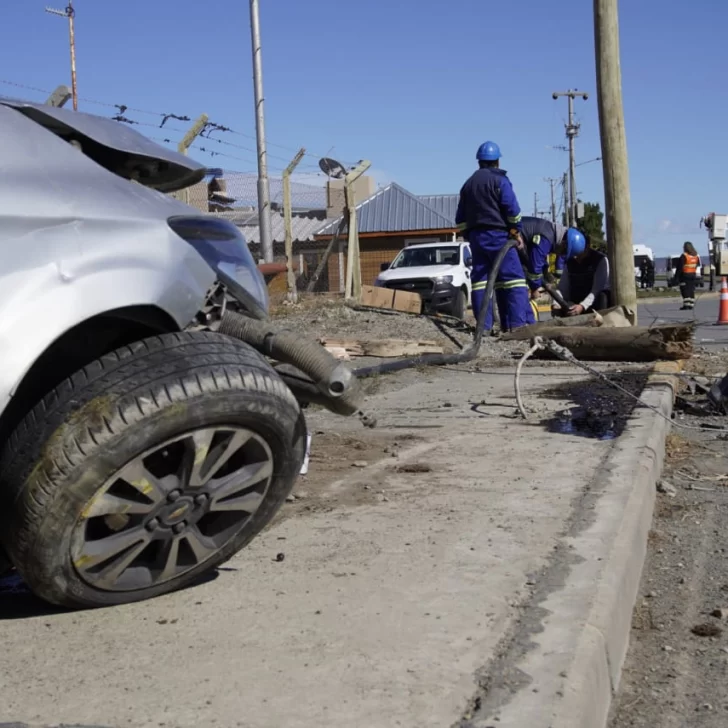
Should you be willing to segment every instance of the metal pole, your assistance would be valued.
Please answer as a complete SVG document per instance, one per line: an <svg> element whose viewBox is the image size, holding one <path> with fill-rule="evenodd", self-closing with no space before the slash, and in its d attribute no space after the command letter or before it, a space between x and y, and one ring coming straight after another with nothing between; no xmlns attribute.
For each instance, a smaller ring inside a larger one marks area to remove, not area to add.
<svg viewBox="0 0 728 728"><path fill-rule="evenodd" d="M574 226L576 222L576 202L575 159L574 139L576 134L567 132L568 136L569 156L569 197L570 201L569 210L569 215L570 225ZM574 117L573 98L570 94L568 101L569 129L574 129Z"/></svg>
<svg viewBox="0 0 728 728"><path fill-rule="evenodd" d="M547 179L550 185L550 195L551 205L550 209L551 217L551 221L556 224L556 213L555 190L555 183L559 180L552 178Z"/></svg>
<svg viewBox="0 0 728 728"><path fill-rule="evenodd" d="M72 0L68 0L67 13L69 21L70 54L71 62L72 98L74 111L78 111L77 79L76 70L75 35L75 26L74 22L75 16L75 11L72 5Z"/></svg>
<svg viewBox="0 0 728 728"><path fill-rule="evenodd" d="M287 283L289 300L295 304L297 301L297 294L295 278L293 268L293 247L292 224L292 212L290 182L290 176L298 165L305 154L305 149L301 148L284 171L282 179L283 189L284 225L285 232L284 237L287 272Z"/></svg>
<svg viewBox="0 0 728 728"><path fill-rule="evenodd" d="M568 140L569 158L569 189L568 222L569 226L575 226L577 217L577 195L575 179L575 147L574 140L579 133L580 125L575 122L574 109L573 101L575 97L580 96L586 101L588 98L588 94L577 90L570 90L563 92L554 92L551 97L555 100L566 95L568 102L568 122L566 126L566 135Z"/></svg>
<svg viewBox="0 0 728 728"><path fill-rule="evenodd" d="M75 38L75 10L72 4L72 0L68 0L68 4L64 10L60 10L49 7L44 8L47 13L67 18L69 23L70 58L71 62L71 81L72 83L71 94L73 101L73 107L76 112L78 108L77 82L76 67Z"/></svg>
<svg viewBox="0 0 728 728"><path fill-rule="evenodd" d="M534 193L534 217L538 217L538 197L537 193Z"/></svg>
<svg viewBox="0 0 728 728"><path fill-rule="evenodd" d="M256 129L258 168L258 178L257 187L259 222L262 255L265 262L273 262L274 257L270 211L270 190L267 167L267 158L265 132L264 103L259 10L259 0L250 0L250 14L252 49L254 85L256 116Z"/></svg>
<svg viewBox="0 0 728 728"><path fill-rule="evenodd" d="M637 313L637 302L632 241L632 225L628 162L621 83L618 12L617 0L594 0L594 25L599 118L604 180L606 230L611 262L612 289L615 296L615 304L624 306Z"/></svg>

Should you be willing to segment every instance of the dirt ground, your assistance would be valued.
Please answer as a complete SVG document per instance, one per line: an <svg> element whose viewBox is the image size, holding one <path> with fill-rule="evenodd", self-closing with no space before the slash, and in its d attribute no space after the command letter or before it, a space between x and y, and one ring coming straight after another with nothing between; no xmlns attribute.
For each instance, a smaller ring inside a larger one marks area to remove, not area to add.
<svg viewBox="0 0 728 728"><path fill-rule="evenodd" d="M630 648L624 668L620 689L613 706L611 728L635 727L654 728L722 728L728 724L728 571L725 564L728 544L728 418L685 415L678 410L676 422L696 429L674 427L668 442L666 468L660 485L640 593L634 614ZM703 374L718 374L726 363L700 357L688 367Z"/></svg>

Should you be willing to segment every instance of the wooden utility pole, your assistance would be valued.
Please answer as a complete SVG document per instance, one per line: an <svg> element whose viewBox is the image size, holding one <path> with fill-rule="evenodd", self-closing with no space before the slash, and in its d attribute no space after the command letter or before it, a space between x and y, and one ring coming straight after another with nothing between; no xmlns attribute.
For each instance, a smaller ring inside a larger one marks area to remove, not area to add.
<svg viewBox="0 0 728 728"><path fill-rule="evenodd" d="M604 183L606 231L610 257L612 285L616 305L621 305L637 312L637 302L632 241L632 225L628 162L621 83L618 12L618 0L593 0L598 104Z"/></svg>
<svg viewBox="0 0 728 728"><path fill-rule="evenodd" d="M349 299L353 298L358 299L361 295L361 271L358 230L357 223L355 194L353 186L356 180L372 165L370 161L361 160L358 165L349 171L344 179L347 211L348 245L345 298Z"/></svg>
<svg viewBox="0 0 728 728"><path fill-rule="evenodd" d="M293 246L292 223L292 209L290 183L290 176L298 165L306 153L305 148L301 148L284 171L282 176L283 196L284 218L284 237L287 272L287 284L289 301L297 303L297 294L295 278L293 267Z"/></svg>
<svg viewBox="0 0 728 728"><path fill-rule="evenodd" d="M552 97L555 101L560 97L567 97L568 103L568 122L566 125L566 135L568 140L569 160L570 164L569 169L569 192L568 223L571 227L576 225L577 217L576 204L577 206L577 197L575 177L575 153L574 140L578 135L581 125L575 122L574 107L574 100L577 96L581 96L585 101L588 99L588 94L577 90L570 90L563 92L553 92Z"/></svg>
<svg viewBox="0 0 728 728"><path fill-rule="evenodd" d="M78 110L77 82L76 71L75 26L75 10L73 7L72 0L68 0L68 4L64 10L60 10L49 7L45 8L46 12L68 19L69 27L70 57L73 107L74 111Z"/></svg>

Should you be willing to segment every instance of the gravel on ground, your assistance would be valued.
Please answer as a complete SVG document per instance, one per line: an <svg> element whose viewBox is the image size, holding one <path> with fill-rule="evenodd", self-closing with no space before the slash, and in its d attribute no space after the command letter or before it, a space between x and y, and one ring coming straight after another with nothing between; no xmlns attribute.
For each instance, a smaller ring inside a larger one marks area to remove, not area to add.
<svg viewBox="0 0 728 728"><path fill-rule="evenodd" d="M612 711L611 728L684 728L724 728L728 723L728 574L725 557L728 553L728 417L685 414L678 409L672 434L668 437L666 469L658 486L657 503L639 595L633 618L631 643ZM699 357L689 363L689 369L705 375L717 375L725 372L725 361ZM683 397L699 405L706 401L699 393Z"/></svg>

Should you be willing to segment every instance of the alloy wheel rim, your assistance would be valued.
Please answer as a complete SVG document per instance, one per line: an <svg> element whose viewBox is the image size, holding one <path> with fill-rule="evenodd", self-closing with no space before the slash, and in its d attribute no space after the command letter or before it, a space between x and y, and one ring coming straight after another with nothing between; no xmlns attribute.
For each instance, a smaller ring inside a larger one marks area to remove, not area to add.
<svg viewBox="0 0 728 728"><path fill-rule="evenodd" d="M71 536L71 560L80 578L95 589L112 592L136 590L161 585L196 568L213 557L245 527L265 499L274 471L272 451L263 438L247 428L216 426L191 430L152 448L134 458L105 482L85 506Z"/></svg>

